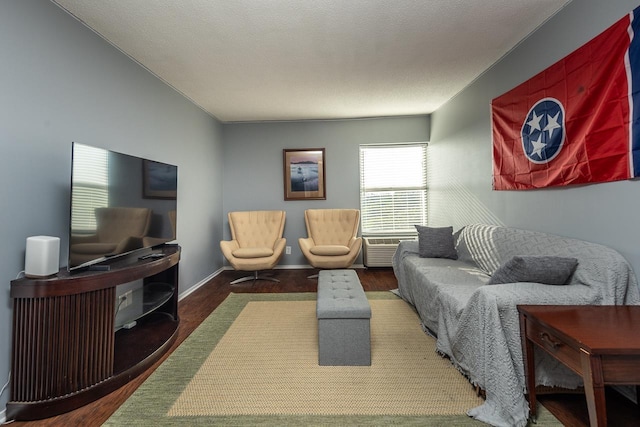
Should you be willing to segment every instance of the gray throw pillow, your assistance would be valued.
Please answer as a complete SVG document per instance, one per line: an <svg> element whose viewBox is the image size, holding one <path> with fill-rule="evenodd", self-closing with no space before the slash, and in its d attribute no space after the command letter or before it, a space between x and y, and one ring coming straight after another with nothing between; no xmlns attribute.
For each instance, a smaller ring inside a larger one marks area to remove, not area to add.
<svg viewBox="0 0 640 427"><path fill-rule="evenodd" d="M453 233L453 227L442 227L438 228L415 225L418 232L419 256L425 258L442 258L457 259L457 253L455 247Z"/></svg>
<svg viewBox="0 0 640 427"><path fill-rule="evenodd" d="M578 260L574 258L569 258L549 256L514 256L500 267L491 277L487 284L499 284L521 282L532 282L553 285L561 285L566 284L578 264Z"/></svg>

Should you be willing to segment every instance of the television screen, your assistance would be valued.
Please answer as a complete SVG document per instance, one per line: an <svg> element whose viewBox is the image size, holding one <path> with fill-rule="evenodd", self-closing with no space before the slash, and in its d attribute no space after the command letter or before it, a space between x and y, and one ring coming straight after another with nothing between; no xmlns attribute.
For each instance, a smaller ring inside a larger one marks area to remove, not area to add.
<svg viewBox="0 0 640 427"><path fill-rule="evenodd" d="M71 199L68 269L72 270L90 266L111 257L127 254L137 250L161 245L176 239L177 181L177 166L73 142L72 148Z"/></svg>

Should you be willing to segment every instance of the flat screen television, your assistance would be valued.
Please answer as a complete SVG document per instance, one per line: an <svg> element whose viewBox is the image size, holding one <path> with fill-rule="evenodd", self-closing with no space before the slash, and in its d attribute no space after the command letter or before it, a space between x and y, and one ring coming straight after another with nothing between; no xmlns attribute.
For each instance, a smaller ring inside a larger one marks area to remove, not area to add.
<svg viewBox="0 0 640 427"><path fill-rule="evenodd" d="M177 166L74 142L72 148L71 192L68 267L69 271L90 268L109 259L165 244L176 239L177 187L178 172Z"/></svg>

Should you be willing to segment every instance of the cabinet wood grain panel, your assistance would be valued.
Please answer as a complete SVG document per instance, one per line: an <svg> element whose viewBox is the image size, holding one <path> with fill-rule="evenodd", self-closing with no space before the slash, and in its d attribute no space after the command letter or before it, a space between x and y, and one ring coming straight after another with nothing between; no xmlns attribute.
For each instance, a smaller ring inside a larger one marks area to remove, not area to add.
<svg viewBox="0 0 640 427"><path fill-rule="evenodd" d="M142 372L165 353L176 338L179 321L177 313L179 246L168 245L159 250L165 257L159 259L139 260L137 254L112 260L109 265L111 270L102 272L88 271L72 274L63 269L56 277L43 279L19 279L11 282L11 296L13 300L13 334L11 395L7 407L7 420L29 420L48 417L69 411L99 398L124 384ZM115 332L115 322L117 286L142 279L144 285L159 281L173 285L173 296L152 313L146 313L134 329ZM131 351L131 341L147 351Z"/></svg>

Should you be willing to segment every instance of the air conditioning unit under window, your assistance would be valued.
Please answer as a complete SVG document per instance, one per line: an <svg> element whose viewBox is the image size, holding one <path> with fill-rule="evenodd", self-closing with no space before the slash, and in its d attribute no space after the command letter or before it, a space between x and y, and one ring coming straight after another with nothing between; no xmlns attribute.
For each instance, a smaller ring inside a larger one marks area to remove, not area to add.
<svg viewBox="0 0 640 427"><path fill-rule="evenodd" d="M414 240L409 237L387 237L383 238L379 237L364 237L364 265L367 267L388 267L392 266L392 258L400 242L404 240Z"/></svg>

